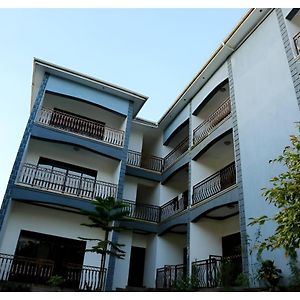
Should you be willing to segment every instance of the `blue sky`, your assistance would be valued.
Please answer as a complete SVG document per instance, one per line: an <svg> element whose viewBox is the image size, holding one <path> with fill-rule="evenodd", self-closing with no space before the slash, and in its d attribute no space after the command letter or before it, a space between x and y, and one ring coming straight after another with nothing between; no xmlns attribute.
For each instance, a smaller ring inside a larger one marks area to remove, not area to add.
<svg viewBox="0 0 300 300"><path fill-rule="evenodd" d="M0 160L0 202L1 204L12 166L29 116L33 56L121 86L150 97L138 116L153 121L158 120L200 69L245 13L248 9L210 9L206 8L190 9L51 9L2 9L0 11L0 86L1 90L0 137L2 142Z"/></svg>

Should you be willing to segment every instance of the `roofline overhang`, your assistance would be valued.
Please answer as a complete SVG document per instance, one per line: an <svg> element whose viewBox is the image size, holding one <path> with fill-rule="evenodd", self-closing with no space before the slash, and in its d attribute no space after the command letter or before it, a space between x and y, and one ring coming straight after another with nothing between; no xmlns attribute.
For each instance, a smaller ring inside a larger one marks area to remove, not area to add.
<svg viewBox="0 0 300 300"><path fill-rule="evenodd" d="M211 77L222 65L227 59L249 36L266 17L274 10L270 8L251 8L242 18L239 22L210 57L207 62L190 82L184 89L167 111L157 123L159 127L162 126L163 128L168 125L199 91Z"/></svg>
<svg viewBox="0 0 300 300"><path fill-rule="evenodd" d="M124 88L117 85L106 82L85 74L80 73L70 69L45 61L38 58L34 58L33 63L32 87L31 92L31 107L35 99L36 91L38 87L35 83L37 82L37 76L41 76L41 73L48 73L52 75L58 76L62 78L71 80L85 85L113 95L118 96L122 98L133 102L133 117L135 117L149 97L138 93Z"/></svg>

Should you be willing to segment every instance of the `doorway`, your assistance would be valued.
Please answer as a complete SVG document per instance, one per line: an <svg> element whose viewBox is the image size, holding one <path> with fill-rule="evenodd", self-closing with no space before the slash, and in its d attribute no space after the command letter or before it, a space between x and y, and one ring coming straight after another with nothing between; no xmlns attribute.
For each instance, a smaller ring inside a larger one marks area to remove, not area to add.
<svg viewBox="0 0 300 300"><path fill-rule="evenodd" d="M145 254L145 248L132 246L131 248L130 265L129 269L128 286L133 287L143 287L144 272Z"/></svg>

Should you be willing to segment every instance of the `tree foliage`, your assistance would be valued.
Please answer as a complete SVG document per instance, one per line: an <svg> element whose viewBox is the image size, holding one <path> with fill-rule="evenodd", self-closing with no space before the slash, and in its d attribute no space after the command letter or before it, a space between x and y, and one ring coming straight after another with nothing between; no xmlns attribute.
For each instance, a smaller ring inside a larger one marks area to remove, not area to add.
<svg viewBox="0 0 300 300"><path fill-rule="evenodd" d="M117 222L123 220L127 217L129 213L128 206L124 201L118 200L112 197L103 198L98 197L91 201L94 206L95 210L93 211L81 210L81 214L86 215L90 219L91 223L82 223L82 225L94 228L101 228L105 233L105 239L95 239L85 238L81 237L81 239L91 241L97 241L97 244L90 249L85 250L87 251L94 252L100 254L106 254L115 256L118 258L124 258L125 252L121 249L124 245L113 242L108 239L109 234L112 230L119 232L125 228L120 227Z"/></svg>
<svg viewBox="0 0 300 300"><path fill-rule="evenodd" d="M262 225L269 221L275 221L277 226L273 235L266 238L261 242L258 248L260 253L265 249L273 251L274 249L281 248L285 249L287 256L296 257L296 250L299 249L300 243L300 135L291 135L290 138L291 145L286 147L278 158L271 160L270 163L278 163L282 164L286 167L286 171L270 179L272 187L263 189L263 195L268 202L278 208L278 212L273 216L269 217L265 215L257 218L251 218L250 226L255 224ZM298 122L297 127L300 132L300 127Z"/></svg>
<svg viewBox="0 0 300 300"><path fill-rule="evenodd" d="M87 216L92 223L82 223L81 225L87 226L93 228L101 228L105 234L104 239L96 239L86 238L80 237L80 239L88 241L93 241L97 242L92 248L85 250L87 251L96 253L101 255L101 259L100 266L101 270L104 270L107 255L111 255L123 260L125 256L126 252L120 248L126 245L109 240L109 234L112 230L117 232L126 229L119 226L119 221L124 220L129 214L129 210L128 206L124 201L116 199L112 197L104 198L98 197L91 201L94 206L94 211L81 210L81 214ZM104 271L100 272L99 285L99 289L102 289L104 284Z"/></svg>

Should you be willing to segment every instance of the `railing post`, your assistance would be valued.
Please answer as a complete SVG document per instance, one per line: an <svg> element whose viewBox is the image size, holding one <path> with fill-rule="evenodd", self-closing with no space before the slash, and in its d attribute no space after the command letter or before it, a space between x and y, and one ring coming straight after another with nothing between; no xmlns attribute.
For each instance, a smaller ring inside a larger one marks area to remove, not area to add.
<svg viewBox="0 0 300 300"><path fill-rule="evenodd" d="M209 265L209 260L206 260L206 284L209 289L209 268L208 263Z"/></svg>

